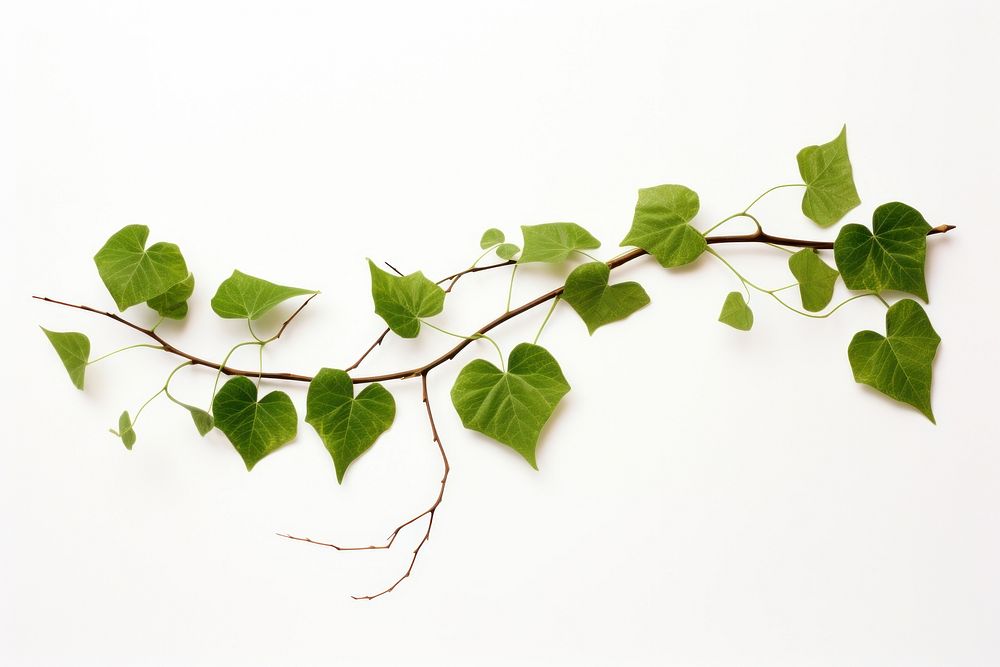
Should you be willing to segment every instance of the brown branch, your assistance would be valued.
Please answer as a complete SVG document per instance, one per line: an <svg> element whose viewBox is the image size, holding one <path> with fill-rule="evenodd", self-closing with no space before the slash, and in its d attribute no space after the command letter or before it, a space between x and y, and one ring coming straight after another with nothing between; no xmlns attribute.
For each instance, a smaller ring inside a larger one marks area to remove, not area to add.
<svg viewBox="0 0 1000 667"><path fill-rule="evenodd" d="M382 343L390 331L390 328L386 327L383 331L365 352L355 362L345 369L345 372L349 372L357 368L372 351Z"/></svg>
<svg viewBox="0 0 1000 667"><path fill-rule="evenodd" d="M445 289L445 293L450 293L455 285L461 277L467 274L498 268L516 263L515 259L484 266L473 266L439 280L435 283L439 285L450 280L448 287Z"/></svg>

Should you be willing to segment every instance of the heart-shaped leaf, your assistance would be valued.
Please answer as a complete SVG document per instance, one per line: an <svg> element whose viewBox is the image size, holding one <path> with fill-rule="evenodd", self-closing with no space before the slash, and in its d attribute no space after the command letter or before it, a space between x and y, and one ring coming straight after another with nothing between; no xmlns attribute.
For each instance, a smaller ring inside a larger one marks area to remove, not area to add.
<svg viewBox="0 0 1000 667"><path fill-rule="evenodd" d="M216 426L225 434L244 461L248 471L261 459L290 441L295 437L297 429L297 416L295 408L288 395L280 391L273 391L258 401L258 391L254 382L245 377L237 377L228 381L215 397L212 405Z"/></svg>
<svg viewBox="0 0 1000 667"><path fill-rule="evenodd" d="M166 292L147 301L147 306L154 310L163 317L173 319L183 319L189 310L187 302L193 293L195 283L193 274L189 273L185 279L169 288Z"/></svg>
<svg viewBox="0 0 1000 667"><path fill-rule="evenodd" d="M211 301L211 305L216 314L223 318L256 320L284 301L295 296L316 294L318 291L276 284L235 270L233 274L221 283Z"/></svg>
<svg viewBox="0 0 1000 667"><path fill-rule="evenodd" d="M133 428L131 420L128 411L123 411L119 418L118 430L108 429L112 434L120 438L127 449L131 450L136 441L136 434Z"/></svg>
<svg viewBox="0 0 1000 667"><path fill-rule="evenodd" d="M509 243L502 243L497 247L496 252L497 256L505 260L511 260L516 254L520 252L520 249L517 245Z"/></svg>
<svg viewBox="0 0 1000 667"><path fill-rule="evenodd" d="M490 228L485 231L481 237L480 246L484 250L500 244L504 242L505 238L503 231L496 228Z"/></svg>
<svg viewBox="0 0 1000 667"><path fill-rule="evenodd" d="M802 211L809 218L821 226L829 226L840 220L846 213L861 203L854 183L852 169L848 153L846 129L846 124L839 135L829 143L803 148L797 155L799 170L806 187L802 202Z"/></svg>
<svg viewBox="0 0 1000 667"><path fill-rule="evenodd" d="M651 254L665 267L674 267L690 263L699 257L707 247L704 236L689 224L698 213L700 206L698 195L687 187L680 185L667 184L639 190L632 226L620 246L636 246Z"/></svg>
<svg viewBox="0 0 1000 667"><path fill-rule="evenodd" d="M737 291L733 291L728 294L725 300L719 317L719 321L741 331L749 331L752 327L754 319L753 314L742 293Z"/></svg>
<svg viewBox="0 0 1000 667"><path fill-rule="evenodd" d="M650 303L649 295L638 282L627 282L609 286L610 269L606 263L597 261L580 265L568 276L562 298L570 304L583 320L591 334L601 326L623 319Z"/></svg>
<svg viewBox="0 0 1000 667"><path fill-rule="evenodd" d="M363 389L355 399L352 380L346 372L323 367L310 383L307 398L307 411L305 419L317 432L333 458L337 474L338 482L342 482L346 470L350 464L371 447L380 435L390 428L395 418L395 403L391 394L380 384L372 384Z"/></svg>
<svg viewBox="0 0 1000 667"><path fill-rule="evenodd" d="M557 362L548 351L538 345L523 343L515 347L509 356L508 371L502 371L491 363L481 359L473 360L461 370L451 391L452 401L465 427L479 432L510 447L522 455L537 470L535 450L540 433L559 401L571 389Z"/></svg>
<svg viewBox="0 0 1000 667"><path fill-rule="evenodd" d="M830 267L821 259L816 251L807 248L799 251L789 257L788 265L793 275L799 283L799 290L803 306L807 311L818 312L825 308L830 302L833 296L836 281L839 275L838 271Z"/></svg>
<svg viewBox="0 0 1000 667"><path fill-rule="evenodd" d="M187 277L189 273L183 257L177 245L161 242L154 244L147 249L145 245L149 234L149 228L144 225L128 225L112 235L94 257L100 276L121 312L131 306L147 301L164 293Z"/></svg>
<svg viewBox="0 0 1000 667"><path fill-rule="evenodd" d="M927 234L931 227L917 210L899 201L881 205L874 211L872 230L858 224L849 224L842 228L835 242L835 260L846 285L851 290L870 290L878 293L887 290L897 290L911 293L928 302L924 271Z"/></svg>
<svg viewBox="0 0 1000 667"><path fill-rule="evenodd" d="M941 339L933 328L923 308L913 299L904 299L891 306L886 313L886 336L870 330L858 332L849 344L848 354L855 380L873 387L887 396L917 408L931 421L935 422L931 406L932 363Z"/></svg>
<svg viewBox="0 0 1000 667"><path fill-rule="evenodd" d="M597 249L601 243L585 229L576 223L568 222L556 222L536 225L525 225L521 226L524 242L524 249L519 260L520 263L538 262L557 263L564 261L577 250Z"/></svg>
<svg viewBox="0 0 1000 667"><path fill-rule="evenodd" d="M41 328L56 351L68 373L73 384L81 391L84 387L85 374L90 352L90 341L84 334L75 332L56 332Z"/></svg>
<svg viewBox="0 0 1000 667"><path fill-rule="evenodd" d="M443 289L428 279L420 271L404 276L396 276L380 269L369 259L372 295L376 312L396 334L404 338L415 338L420 332L420 318L430 317L439 314L443 309L445 294Z"/></svg>

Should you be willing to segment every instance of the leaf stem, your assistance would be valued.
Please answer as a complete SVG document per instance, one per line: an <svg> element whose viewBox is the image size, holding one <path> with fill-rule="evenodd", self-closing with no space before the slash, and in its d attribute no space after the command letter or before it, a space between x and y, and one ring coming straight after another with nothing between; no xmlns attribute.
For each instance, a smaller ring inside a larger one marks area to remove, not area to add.
<svg viewBox="0 0 1000 667"><path fill-rule="evenodd" d="M477 333L469 336L459 334L449 331L437 326L426 320L420 319L421 323L426 325L442 333L453 337L471 341L480 339L484 339L492 343L498 354L500 360L501 368L505 370L504 366L505 362L501 348L494 339L484 334Z"/></svg>
<svg viewBox="0 0 1000 667"><path fill-rule="evenodd" d="M132 428L134 427L138 420L140 415L149 404L156 398L165 391L165 387L160 389L143 403L137 411L131 421Z"/></svg>
<svg viewBox="0 0 1000 667"><path fill-rule="evenodd" d="M561 295L554 298L551 305L534 338L533 344L537 344L541 334L549 320L561 298Z"/></svg>
<svg viewBox="0 0 1000 667"><path fill-rule="evenodd" d="M236 350L242 347L250 345L256 345L260 346L265 343L258 341L246 341L234 345L226 354L216 374L215 380L211 397L209 404L209 412L211 412L211 407L218 389L218 384L223 371L227 364L229 359Z"/></svg>
<svg viewBox="0 0 1000 667"><path fill-rule="evenodd" d="M142 343L140 344L135 344L127 346L121 348L105 354L97 358L87 361L87 365L93 364L100 361L108 358L118 353L137 348L143 348L164 349L163 346L151 344Z"/></svg>
<svg viewBox="0 0 1000 667"><path fill-rule="evenodd" d="M772 187L765 191L752 201L743 211L745 214L752 207L768 194L779 189L793 187L807 187L805 183L793 183L791 184L783 184Z"/></svg>
<svg viewBox="0 0 1000 667"><path fill-rule="evenodd" d="M506 308L505 312L510 312L511 307L512 293L513 289L514 281L519 264L515 263L513 267L509 283L508 293L506 303Z"/></svg>

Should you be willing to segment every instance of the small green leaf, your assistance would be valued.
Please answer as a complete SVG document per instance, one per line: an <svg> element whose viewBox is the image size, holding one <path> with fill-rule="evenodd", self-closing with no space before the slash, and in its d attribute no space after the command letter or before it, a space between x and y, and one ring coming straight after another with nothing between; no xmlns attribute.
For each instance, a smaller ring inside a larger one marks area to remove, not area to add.
<svg viewBox="0 0 1000 667"><path fill-rule="evenodd" d="M187 405L183 405L189 412L199 434L203 437L214 428L214 419L210 413L198 407Z"/></svg>
<svg viewBox="0 0 1000 667"><path fill-rule="evenodd" d="M505 239L505 235L501 230L494 228L489 228L483 234L480 243L482 249L484 250L493 246L503 243Z"/></svg>
<svg viewBox="0 0 1000 667"><path fill-rule="evenodd" d="M862 225L850 224L842 228L835 242L835 260L848 289L873 291L898 290L913 294L928 302L924 271L927 233L932 229L919 212L906 204L894 202L881 205L874 211L872 231Z"/></svg>
<svg viewBox="0 0 1000 667"><path fill-rule="evenodd" d="M280 285L234 270L233 274L221 283L210 303L216 314L223 318L256 320L282 302L295 296L317 294L315 290Z"/></svg>
<svg viewBox="0 0 1000 667"><path fill-rule="evenodd" d="M689 224L698 213L700 206L698 195L685 186L668 184L638 190L638 197L631 229L621 243L621 247L632 246L639 247L654 256L662 266L669 268L683 265L694 261L706 250L707 244L704 236Z"/></svg>
<svg viewBox="0 0 1000 667"><path fill-rule="evenodd" d="M131 420L128 412L124 411L119 418L118 430L108 429L112 434L120 438L127 449L131 450L136 440L136 434L133 428Z"/></svg>
<svg viewBox="0 0 1000 667"><path fill-rule="evenodd" d="M395 418L395 403L391 394L380 384L372 384L363 389L355 399L352 380L346 371L324 368L311 381L308 392L306 421L315 429L333 458L339 483L341 482L349 465L371 447L381 434L390 428Z"/></svg>
<svg viewBox="0 0 1000 667"><path fill-rule="evenodd" d="M719 317L719 321L741 331L749 331L752 327L754 319L752 311L741 293L737 291L733 291L728 294L725 300Z"/></svg>
<svg viewBox="0 0 1000 667"><path fill-rule="evenodd" d="M404 276L396 276L380 269L369 259L372 295L376 312L396 334L404 338L415 338L420 332L420 319L437 315L443 310L445 293L443 289L428 279L420 271Z"/></svg>
<svg viewBox="0 0 1000 667"><path fill-rule="evenodd" d="M833 296L836 281L839 275L838 271L830 267L821 259L816 251L807 248L799 251L789 257L789 268L799 284L799 290L803 306L807 311L816 312L823 310L830 302Z"/></svg>
<svg viewBox="0 0 1000 667"><path fill-rule="evenodd" d="M40 327L57 352L73 383L81 391L84 387L85 374L90 352L90 341L84 334L75 332L56 332Z"/></svg>
<svg viewBox="0 0 1000 667"><path fill-rule="evenodd" d="M638 282L627 282L609 286L610 269L606 263L597 261L580 265L568 276L562 298L569 303L585 322L591 335L601 326L624 319L651 302L649 296Z"/></svg>
<svg viewBox="0 0 1000 667"><path fill-rule="evenodd" d="M461 370L451 391L452 401L465 427L479 432L512 448L524 457L532 467L537 468L535 451L540 432L559 402L570 388L557 362L548 351L537 345L522 343L515 347L509 357L508 371L504 372L491 363L481 359L474 360Z"/></svg>
<svg viewBox="0 0 1000 667"><path fill-rule="evenodd" d="M183 319L189 310L187 302L193 293L195 283L193 274L189 273L186 278L173 286L163 293L147 301L147 305L163 317L173 319Z"/></svg>
<svg viewBox="0 0 1000 667"><path fill-rule="evenodd" d="M297 431L297 413L289 395L280 391L273 391L258 400L258 391L254 382L246 377L237 377L228 381L214 398L213 405L216 426L225 434L244 461L248 471L263 458L294 438Z"/></svg>
<svg viewBox="0 0 1000 667"><path fill-rule="evenodd" d="M100 275L120 311L158 296L168 291L171 287L184 280L189 272L179 248L174 244L161 242L154 244L147 249L145 245L149 234L149 228L144 225L128 225L112 235L94 257Z"/></svg>
<svg viewBox="0 0 1000 667"><path fill-rule="evenodd" d="M601 243L581 226L570 222L558 222L535 225L521 225L524 241L524 250L518 262L522 263L537 262L558 263L564 261L577 250L597 249Z"/></svg>
<svg viewBox="0 0 1000 667"><path fill-rule="evenodd" d="M846 128L846 124L838 136L829 143L804 148L796 155L800 173L806 186L802 201L802 211L809 218L821 226L825 227L836 223L848 212L861 203L853 179L852 168L848 154Z"/></svg>
<svg viewBox="0 0 1000 667"><path fill-rule="evenodd" d="M904 299L891 306L886 313L886 336L869 330L859 332L853 338L847 351L855 380L868 385L896 400L914 406L931 421L935 422L931 406L932 363L941 339L933 328L923 308L913 299Z"/></svg>
<svg viewBox="0 0 1000 667"><path fill-rule="evenodd" d="M511 260L516 254L520 252L520 249L517 245L509 243L503 243L497 247L496 252L497 256L505 260Z"/></svg>

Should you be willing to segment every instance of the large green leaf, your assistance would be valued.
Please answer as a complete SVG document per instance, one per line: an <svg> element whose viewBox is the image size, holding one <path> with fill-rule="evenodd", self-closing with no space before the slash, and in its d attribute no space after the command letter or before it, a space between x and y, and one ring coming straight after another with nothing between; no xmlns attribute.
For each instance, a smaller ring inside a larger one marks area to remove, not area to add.
<svg viewBox="0 0 1000 667"><path fill-rule="evenodd" d="M129 413L124 410L119 417L118 430L112 429L108 429L112 434L120 438L127 449L131 450L137 439Z"/></svg>
<svg viewBox="0 0 1000 667"><path fill-rule="evenodd" d="M480 247L484 250L500 244L504 242L505 238L503 231L496 228L490 228L485 231L482 236L480 242Z"/></svg>
<svg viewBox="0 0 1000 667"><path fill-rule="evenodd" d="M82 390L84 386L85 373L90 353L90 341L84 334L75 332L56 332L40 327L56 351L67 371L72 382L77 388Z"/></svg>
<svg viewBox="0 0 1000 667"><path fill-rule="evenodd" d="M846 124L838 136L829 143L803 148L797 155L799 170L806 187L802 202L802 211L809 218L818 224L825 227L838 222L846 213L861 203L854 183L852 169L848 153L846 129Z"/></svg>
<svg viewBox="0 0 1000 667"><path fill-rule="evenodd" d="M562 298L570 304L583 320L591 334L601 326L624 319L650 302L649 296L638 282L627 282L609 286L610 269L606 263L597 261L580 265L568 276Z"/></svg>
<svg viewBox="0 0 1000 667"><path fill-rule="evenodd" d="M690 263L699 257L708 248L704 236L689 224L698 213L700 206L698 195L685 186L668 184L639 190L632 226L620 246L636 246L651 254L665 267L674 267Z"/></svg>
<svg viewBox="0 0 1000 667"><path fill-rule="evenodd" d="M379 436L391 427L395 416L395 403L391 394L380 384L372 384L363 389L355 399L352 380L346 372L323 367L310 383L307 398L307 413L305 419L317 432L333 458L339 483L341 482L349 465L372 446Z"/></svg>
<svg viewBox="0 0 1000 667"><path fill-rule="evenodd" d="M923 308L914 300L904 299L890 307L886 315L886 336L870 330L858 332L849 344L848 354L855 380L873 387L887 396L915 407L934 423L934 418L931 405L932 362L941 339L933 328Z"/></svg>
<svg viewBox="0 0 1000 667"><path fill-rule="evenodd" d="M719 321L741 331L749 331L752 327L754 320L753 314L742 293L737 291L733 291L728 294L725 300L719 317Z"/></svg>
<svg viewBox="0 0 1000 667"><path fill-rule="evenodd" d="M524 248L518 261L521 263L538 262L557 263L565 261L570 255L579 250L597 249L601 243L580 225L570 222L556 222L536 225L522 225Z"/></svg>
<svg viewBox="0 0 1000 667"><path fill-rule="evenodd" d="M169 288L166 292L147 301L147 305L163 317L173 319L183 319L188 311L187 301L193 293L195 283L193 274L189 273L185 279Z"/></svg>
<svg viewBox="0 0 1000 667"><path fill-rule="evenodd" d="M396 334L404 338L415 338L420 332L420 319L437 315L443 310L445 293L443 289L428 279L420 271L404 276L396 276L380 269L369 259L371 279L371 290L376 312Z"/></svg>
<svg viewBox="0 0 1000 667"><path fill-rule="evenodd" d="M225 434L244 461L248 471L261 459L293 439L297 430L297 416L295 408L288 395L280 391L272 391L259 400L257 387L253 381L245 377L237 377L228 381L215 397L212 405L216 426Z"/></svg>
<svg viewBox="0 0 1000 667"><path fill-rule="evenodd" d="M131 306L147 301L164 293L187 277L189 272L183 257L177 245L163 242L155 243L147 249L146 244L150 229L144 225L128 225L112 235L94 257L101 278L121 311Z"/></svg>
<svg viewBox="0 0 1000 667"><path fill-rule="evenodd" d="M914 294L926 302L928 298L924 273L927 236L930 226L916 209L900 202L891 202L878 207L873 214L872 231L860 224L848 224L841 229L835 243L835 261L848 289L873 291L898 290Z"/></svg>
<svg viewBox="0 0 1000 667"><path fill-rule="evenodd" d="M256 320L280 303L295 296L317 294L315 290L280 285L234 270L233 274L221 283L211 302L212 309L222 318Z"/></svg>
<svg viewBox="0 0 1000 667"><path fill-rule="evenodd" d="M537 470L535 450L540 433L559 401L571 389L557 362L548 351L537 345L522 343L515 347L509 357L508 371L504 372L491 363L481 359L474 360L461 370L451 391L452 401L465 427L482 433L510 447L522 455Z"/></svg>
<svg viewBox="0 0 1000 667"><path fill-rule="evenodd" d="M801 299L804 308L809 311L818 312L825 308L830 302L833 296L836 281L839 275L838 271L830 267L821 259L816 251L807 248L801 250L790 256L788 262L790 270L798 282Z"/></svg>

